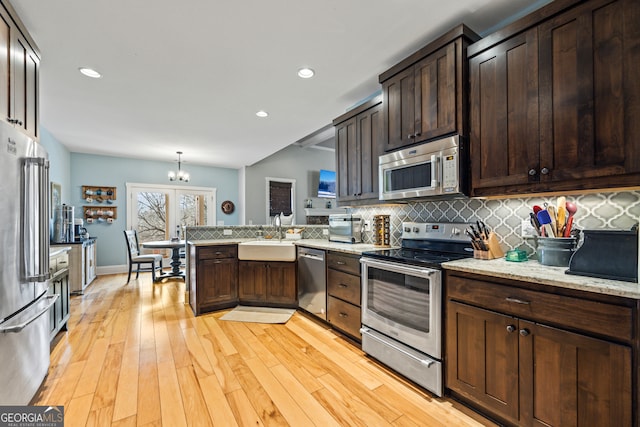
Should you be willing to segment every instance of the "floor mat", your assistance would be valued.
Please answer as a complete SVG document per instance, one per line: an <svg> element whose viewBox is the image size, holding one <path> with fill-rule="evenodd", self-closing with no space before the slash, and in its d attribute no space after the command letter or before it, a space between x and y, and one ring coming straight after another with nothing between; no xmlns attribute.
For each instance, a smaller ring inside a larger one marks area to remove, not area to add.
<svg viewBox="0 0 640 427"><path fill-rule="evenodd" d="M220 320L245 322L282 324L288 321L295 311L295 309L274 308L266 307L238 306L221 317Z"/></svg>

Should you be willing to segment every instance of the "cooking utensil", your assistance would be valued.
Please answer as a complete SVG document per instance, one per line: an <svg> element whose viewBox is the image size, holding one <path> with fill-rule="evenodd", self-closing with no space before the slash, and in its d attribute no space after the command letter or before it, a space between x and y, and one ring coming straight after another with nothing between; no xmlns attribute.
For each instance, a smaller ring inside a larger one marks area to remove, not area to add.
<svg viewBox="0 0 640 427"><path fill-rule="evenodd" d="M537 217L538 212L542 211L544 209L538 205L534 205L533 207L533 211L536 215Z"/></svg>
<svg viewBox="0 0 640 427"><path fill-rule="evenodd" d="M555 237L555 232L551 225L551 218L547 210L541 210L538 214L538 219L540 223L545 236L548 237Z"/></svg>
<svg viewBox="0 0 640 427"><path fill-rule="evenodd" d="M568 217L565 229L563 235L563 237L567 237L571 236L571 229L573 221L574 216L578 209L576 204L572 202L568 201L565 204L568 215Z"/></svg>
<svg viewBox="0 0 640 427"><path fill-rule="evenodd" d="M566 224L566 197L562 196L557 198L556 210L557 208L557 224L556 228L558 236L563 236L565 224Z"/></svg>
<svg viewBox="0 0 640 427"><path fill-rule="evenodd" d="M540 235L540 224L536 215L532 212L529 213L530 217L530 221L532 225L535 229L538 235Z"/></svg>
<svg viewBox="0 0 640 427"><path fill-rule="evenodd" d="M553 230L554 234L555 237L556 233L557 229L557 217L556 210L555 206L551 205L547 205L547 211L550 217L551 222L551 226ZM553 237L554 236L549 236L549 237Z"/></svg>

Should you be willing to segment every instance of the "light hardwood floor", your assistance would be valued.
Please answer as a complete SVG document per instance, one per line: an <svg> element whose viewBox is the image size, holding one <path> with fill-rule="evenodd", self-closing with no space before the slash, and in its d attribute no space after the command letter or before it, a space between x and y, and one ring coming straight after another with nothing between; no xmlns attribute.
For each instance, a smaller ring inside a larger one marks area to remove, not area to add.
<svg viewBox="0 0 640 427"><path fill-rule="evenodd" d="M173 281L152 285L149 273L125 285L126 275L101 276L89 287L84 295L72 297L72 312L68 332L59 333L52 350L49 374L34 403L41 405L64 405L66 426L102 425L121 426L264 426L469 426L492 425L468 409L449 399L437 399L403 380L364 355L360 349L323 325L297 312L286 325L275 325L219 321L225 311L194 317L189 306L184 303L184 282Z"/></svg>

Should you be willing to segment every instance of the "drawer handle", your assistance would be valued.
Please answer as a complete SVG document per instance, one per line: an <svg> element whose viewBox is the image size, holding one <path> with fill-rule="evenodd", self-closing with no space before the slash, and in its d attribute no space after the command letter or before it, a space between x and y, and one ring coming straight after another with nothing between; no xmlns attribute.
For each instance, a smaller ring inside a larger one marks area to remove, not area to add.
<svg viewBox="0 0 640 427"><path fill-rule="evenodd" d="M348 286L348 285L341 283L337 285L341 288L347 288Z"/></svg>
<svg viewBox="0 0 640 427"><path fill-rule="evenodd" d="M508 302L516 303L517 304L528 305L531 303L528 301L526 301L515 298L509 297L508 297L504 299Z"/></svg>
<svg viewBox="0 0 640 427"><path fill-rule="evenodd" d="M348 314L341 312L339 314L340 317L344 318L348 317Z"/></svg>
<svg viewBox="0 0 640 427"><path fill-rule="evenodd" d="M506 330L510 333L514 332L516 329L517 328L513 325L508 325L506 328Z"/></svg>
<svg viewBox="0 0 640 427"><path fill-rule="evenodd" d="M336 264L339 265L346 265L346 262L342 261L336 261Z"/></svg>

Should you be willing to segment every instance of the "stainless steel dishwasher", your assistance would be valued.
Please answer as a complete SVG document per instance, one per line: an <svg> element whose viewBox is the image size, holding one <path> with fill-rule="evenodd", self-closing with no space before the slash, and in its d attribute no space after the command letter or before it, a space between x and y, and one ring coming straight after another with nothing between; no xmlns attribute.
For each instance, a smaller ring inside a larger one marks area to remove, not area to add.
<svg viewBox="0 0 640 427"><path fill-rule="evenodd" d="M326 287L325 250L302 247L298 247L298 293L299 307L320 318L326 321L326 300L327 302Z"/></svg>

